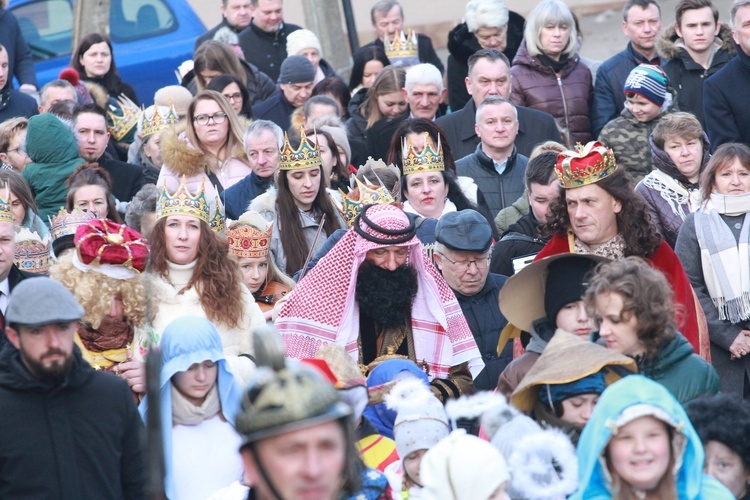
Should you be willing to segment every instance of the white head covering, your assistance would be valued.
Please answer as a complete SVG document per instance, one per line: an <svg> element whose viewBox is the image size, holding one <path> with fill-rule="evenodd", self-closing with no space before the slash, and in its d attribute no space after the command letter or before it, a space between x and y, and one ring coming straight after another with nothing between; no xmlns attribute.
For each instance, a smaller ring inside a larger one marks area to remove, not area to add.
<svg viewBox="0 0 750 500"><path fill-rule="evenodd" d="M316 34L308 29L301 29L293 32L288 35L286 44L288 56L297 55L303 50L309 48L317 49L318 53L322 55L322 50L320 42Z"/></svg>

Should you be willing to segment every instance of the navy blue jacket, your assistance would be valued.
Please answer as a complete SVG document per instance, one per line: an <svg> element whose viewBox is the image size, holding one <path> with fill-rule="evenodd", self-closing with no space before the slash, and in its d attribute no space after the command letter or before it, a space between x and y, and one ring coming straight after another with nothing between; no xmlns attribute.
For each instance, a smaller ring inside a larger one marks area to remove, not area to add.
<svg viewBox="0 0 750 500"><path fill-rule="evenodd" d="M0 8L0 43L6 50L8 54L8 74L10 75L7 86L12 88L12 77L14 76L18 80L19 86L23 84L31 84L37 87L37 80L31 51L28 46L19 25L17 18L10 12L4 9Z"/></svg>
<svg viewBox="0 0 750 500"><path fill-rule="evenodd" d="M512 360L512 343L508 343L499 357L497 353L497 346L500 333L508 322L499 309L498 299L501 288L507 280L507 276L489 273L484 288L472 296L465 296L453 290L473 335L486 367L474 378L474 385L477 390L492 390L496 387L500 375L505 368Z"/></svg>
<svg viewBox="0 0 750 500"><path fill-rule="evenodd" d="M38 114L38 106L36 100L32 97L17 90L12 88L9 82L5 89L0 92L0 123L6 120L18 117L23 117L28 118Z"/></svg>
<svg viewBox="0 0 750 500"><path fill-rule="evenodd" d="M295 109L286 99L280 88L276 92L266 99L252 106L252 114L255 119L263 119L271 121L276 124L284 131L289 130L291 123L290 118Z"/></svg>
<svg viewBox="0 0 750 500"><path fill-rule="evenodd" d="M613 119L619 116L624 107L625 98L624 93L624 85L628 75L635 67L641 64L649 64L660 65L659 56L650 61L633 49L629 42L625 49L602 63L597 70L595 82L593 103L591 108L590 119L593 137L598 137L604 126Z"/></svg>
<svg viewBox="0 0 750 500"><path fill-rule="evenodd" d="M750 94L750 58L741 48L737 48L737 55L721 69L705 81L703 90L704 110L706 129L713 150L724 143L740 142L750 146L750 115L747 111L747 103L744 97Z"/></svg>
<svg viewBox="0 0 750 500"><path fill-rule="evenodd" d="M226 218L236 220L245 212L246 212L251 201L264 192L271 186L273 176L266 178L261 178L251 173L229 188L223 191L222 196L225 206Z"/></svg>

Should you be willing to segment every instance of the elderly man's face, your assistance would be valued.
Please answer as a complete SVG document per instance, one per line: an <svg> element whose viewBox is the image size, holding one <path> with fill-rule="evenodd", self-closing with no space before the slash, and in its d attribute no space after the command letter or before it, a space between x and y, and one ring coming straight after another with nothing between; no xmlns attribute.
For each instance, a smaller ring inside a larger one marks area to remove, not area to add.
<svg viewBox="0 0 750 500"><path fill-rule="evenodd" d="M290 499L306 498L327 499L339 498L340 484L346 462L346 437L340 422L333 421L271 437L256 443L257 456L271 482L281 498ZM253 488L257 488L261 498L275 498L251 453L243 450L242 455L246 473L251 480Z"/></svg>
<svg viewBox="0 0 750 500"><path fill-rule="evenodd" d="M456 292L466 296L476 295L484 287L489 271L489 262L490 256L489 252L458 252L446 248L441 252L435 252L434 256L435 262L449 286Z"/></svg>
<svg viewBox="0 0 750 500"><path fill-rule="evenodd" d="M45 90L42 101L38 107L40 113L45 113L49 111L51 107L59 102L68 101L77 102L77 96L75 92L72 88L62 87L56 87L52 86Z"/></svg>
<svg viewBox="0 0 750 500"><path fill-rule="evenodd" d="M6 328L7 339L20 351L22 361L26 367L36 378L46 380L59 378L67 372L73 361L73 348L76 323L55 323L38 326L19 326L17 330L10 327Z"/></svg>
<svg viewBox="0 0 750 500"><path fill-rule="evenodd" d="M221 6L221 11L228 24L233 27L243 29L249 26L252 19L251 0L226 0L226 4Z"/></svg>
<svg viewBox="0 0 750 500"><path fill-rule="evenodd" d="M588 245L598 245L608 242L617 235L618 231L616 216L622 209L621 203L605 190L595 184L591 184L581 187L565 190L565 198L569 219L575 235L584 243Z"/></svg>
<svg viewBox="0 0 750 500"><path fill-rule="evenodd" d="M309 82L294 84L280 84L280 88L286 99L292 106L297 107L303 106L310 97L312 93L314 82Z"/></svg>
<svg viewBox="0 0 750 500"><path fill-rule="evenodd" d="M366 260L376 266L392 271L405 264L407 260L409 252L409 248L405 246L388 246L367 251Z"/></svg>
<svg viewBox="0 0 750 500"><path fill-rule="evenodd" d="M482 49L493 49L503 52L507 46L507 24L501 28L493 27L479 27L474 33L474 35Z"/></svg>
<svg viewBox="0 0 750 500"><path fill-rule="evenodd" d="M447 92L447 88L440 91L436 85L432 84L420 84L418 83L413 85L410 91L403 89L404 96L408 103L412 114L417 118L422 118L430 120L434 119L437 113L440 103Z"/></svg>
<svg viewBox="0 0 750 500"><path fill-rule="evenodd" d="M280 160L278 139L272 131L268 130L262 130L258 133L251 134L247 137L246 150L249 165L254 174L261 178L270 178L275 172Z"/></svg>
<svg viewBox="0 0 750 500"><path fill-rule="evenodd" d="M378 36L381 40L385 40L386 35L388 39L392 39L395 33L403 29L403 17L401 9L399 5L394 5L387 13L377 12L374 13L374 27Z"/></svg>
<svg viewBox="0 0 750 500"><path fill-rule="evenodd" d="M476 106L489 96L497 96L508 98L511 91L511 79L510 68L501 60L490 61L488 58L481 58L475 62L470 74L465 79L468 93L472 96Z"/></svg>

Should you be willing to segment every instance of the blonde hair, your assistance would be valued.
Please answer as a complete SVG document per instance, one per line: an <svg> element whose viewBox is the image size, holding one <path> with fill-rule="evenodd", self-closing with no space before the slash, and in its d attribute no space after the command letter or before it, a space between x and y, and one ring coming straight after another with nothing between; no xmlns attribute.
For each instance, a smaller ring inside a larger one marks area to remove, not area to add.
<svg viewBox="0 0 750 500"><path fill-rule="evenodd" d="M194 120L197 103L204 100L211 100L215 101L226 116L229 125L228 130L227 137L223 146L224 153L227 159L232 156L235 152L241 152L241 156L240 160L247 163L246 155L243 146L243 135L244 129L238 117L227 100L221 93L211 90L201 90L195 96L188 107L187 116L187 136L191 144L205 154L210 159L209 164L214 168L218 168L219 158L207 151L196 134Z"/></svg>
<svg viewBox="0 0 750 500"><path fill-rule="evenodd" d="M384 117L380 111L377 100L378 96L401 91L405 86L405 82L406 78L404 69L391 66L386 66L378 75L372 86L368 92L368 97L362 105L361 109L367 117L367 128L369 128Z"/></svg>
<svg viewBox="0 0 750 500"><path fill-rule="evenodd" d="M268 268L268 272L262 287L258 291L262 291L270 282L275 281L287 287L291 290L296 284L294 281L280 270L275 263L269 250L269 252L266 257ZM230 227L230 229L237 229L243 227L250 227L263 232L266 228L260 228L253 224L243 221L234 222ZM230 247L229 255L230 259L239 264L241 257L236 255L232 252Z"/></svg>
<svg viewBox="0 0 750 500"><path fill-rule="evenodd" d="M147 302L143 274L138 274L132 278L125 280L114 279L96 271L84 272L73 265L73 252L67 252L56 261L50 268L49 273L50 277L63 284L75 297L85 311L82 321L89 324L95 329L99 327L103 318L108 314L111 309L113 297L121 296L125 319L135 327L145 326Z"/></svg>
<svg viewBox="0 0 750 500"><path fill-rule="evenodd" d="M524 32L524 38L528 52L532 57L540 55L543 51L540 44L541 40L541 32L544 26L548 24L557 24L566 26L568 34L568 40L563 52L566 56L571 56L578 50L578 34L576 27L575 20L572 13L566 4L559 0L542 0L531 12L526 21Z"/></svg>

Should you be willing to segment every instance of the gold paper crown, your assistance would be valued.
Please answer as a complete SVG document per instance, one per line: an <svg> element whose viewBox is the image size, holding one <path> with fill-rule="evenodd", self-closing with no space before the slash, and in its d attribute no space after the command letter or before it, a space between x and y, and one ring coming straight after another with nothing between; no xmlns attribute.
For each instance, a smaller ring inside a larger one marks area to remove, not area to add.
<svg viewBox="0 0 750 500"><path fill-rule="evenodd" d="M107 110L107 114L111 123L108 129L115 141L121 141L137 125L141 115L141 109L131 100L122 93L117 100L120 109L110 106L110 109L115 109L115 112ZM117 113L118 110L121 114Z"/></svg>
<svg viewBox="0 0 750 500"><path fill-rule="evenodd" d="M267 230L261 231L253 226L258 224L249 220L245 220L245 213L238 221L232 224L227 232L227 240L229 244L229 252L239 258L262 258L268 255L270 248L273 224L269 224L263 219L263 223L268 224ZM259 222L263 216L250 212L249 214L257 215Z"/></svg>
<svg viewBox="0 0 750 500"><path fill-rule="evenodd" d="M393 63L394 59L409 59L414 58L418 59L418 41L417 32L410 28L406 31L398 31L394 33L394 37L392 41L388 39L386 34L384 42L386 57Z"/></svg>
<svg viewBox="0 0 750 500"><path fill-rule="evenodd" d="M434 147L428 132L424 132L424 149L419 154L408 139L404 139L402 145L403 175L433 171L438 172L445 171L444 164L443 154L440 137L438 135L438 141L437 148Z"/></svg>
<svg viewBox="0 0 750 500"><path fill-rule="evenodd" d="M166 114L162 114L161 110L162 106L154 105L142 111L142 123L141 134L144 139L165 129L169 126L176 125L179 121L173 104L170 101L170 105ZM150 117L148 111L153 107L153 112Z"/></svg>
<svg viewBox="0 0 750 500"><path fill-rule="evenodd" d="M597 141L592 141L583 146L579 143L574 151L564 151L558 155L555 170L561 185L564 189L576 188L597 182L615 172L617 168L615 157L613 151Z"/></svg>
<svg viewBox="0 0 750 500"><path fill-rule="evenodd" d="M300 147L295 151L290 144L286 131L284 137L284 143L280 152L280 157L279 170L292 170L323 166L322 165L320 154L320 149L316 139L315 144L310 143L307 138L303 127L300 128Z"/></svg>
<svg viewBox="0 0 750 500"><path fill-rule="evenodd" d="M4 189L0 190L0 210L0 222L7 222L14 223L13 213L12 213L9 202L10 196L9 186L6 184Z"/></svg>
<svg viewBox="0 0 750 500"><path fill-rule="evenodd" d="M165 182L160 196L157 201L156 212L156 220L173 215L187 215L195 217L210 225L212 220L210 213L210 209L205 194L205 178L202 180L200 189L194 196L188 189L186 183L186 178L183 174L180 185L174 193L170 194Z"/></svg>
<svg viewBox="0 0 750 500"><path fill-rule="evenodd" d="M93 212L84 211L76 207L72 211L68 212L64 208L60 208L59 213L50 220L50 233L53 241L61 237L69 235L75 235L77 227L97 217Z"/></svg>
<svg viewBox="0 0 750 500"><path fill-rule="evenodd" d="M226 233L226 222L225 209L218 195L215 195L215 201L214 214L209 223L211 228L215 233L223 235Z"/></svg>
<svg viewBox="0 0 750 500"><path fill-rule="evenodd" d="M15 248L13 262L21 270L37 274L46 274L49 268L50 250L50 237L41 238L38 233L22 227L15 235Z"/></svg>
<svg viewBox="0 0 750 500"><path fill-rule="evenodd" d="M394 202L394 199L385 187L371 187L363 183L355 177L359 193L359 200L354 199L339 189L343 202L343 209L340 209L341 214L346 222L348 227L352 227L356 218L359 214L363 205L378 204L389 204Z"/></svg>

